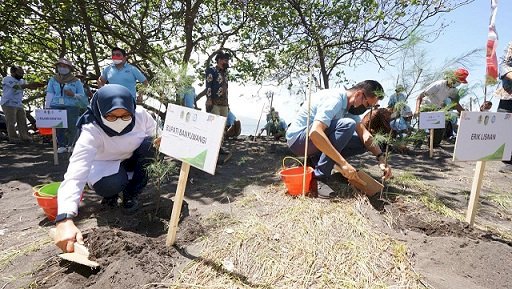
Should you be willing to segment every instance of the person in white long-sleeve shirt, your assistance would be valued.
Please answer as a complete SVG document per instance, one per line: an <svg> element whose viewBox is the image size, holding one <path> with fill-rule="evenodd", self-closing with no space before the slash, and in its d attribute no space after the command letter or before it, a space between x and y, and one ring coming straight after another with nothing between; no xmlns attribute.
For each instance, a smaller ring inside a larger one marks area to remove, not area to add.
<svg viewBox="0 0 512 289"><path fill-rule="evenodd" d="M112 206L117 206L119 196L122 192L122 206L126 213L133 213L139 208L137 196L146 185L148 180L144 166L151 162L155 152L153 141L157 133L157 123L143 107L136 107L135 100L128 89L120 85L113 84L101 88L95 93L87 110L81 117L77 123L80 133L72 154L67 171L58 191L58 214L56 218L56 231L55 244L65 252L72 252L74 249L73 242L83 243L82 234L73 222L73 218L77 216L81 194L86 183L94 189L97 194L103 196L103 203Z"/></svg>

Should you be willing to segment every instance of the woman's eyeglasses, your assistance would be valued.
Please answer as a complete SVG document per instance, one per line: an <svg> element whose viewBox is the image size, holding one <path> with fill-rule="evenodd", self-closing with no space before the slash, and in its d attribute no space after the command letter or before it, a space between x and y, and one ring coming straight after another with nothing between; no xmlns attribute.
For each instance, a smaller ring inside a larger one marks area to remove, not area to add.
<svg viewBox="0 0 512 289"><path fill-rule="evenodd" d="M105 118L107 121L112 122L113 122L120 118L121 119L124 121L130 121L132 118L132 116L130 115L117 116L113 115L106 115Z"/></svg>

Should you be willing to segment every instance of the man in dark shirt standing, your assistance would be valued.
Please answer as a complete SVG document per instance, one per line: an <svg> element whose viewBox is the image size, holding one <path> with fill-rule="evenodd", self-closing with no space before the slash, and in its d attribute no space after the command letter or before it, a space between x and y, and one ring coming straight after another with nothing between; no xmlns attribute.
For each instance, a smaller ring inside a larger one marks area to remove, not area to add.
<svg viewBox="0 0 512 289"><path fill-rule="evenodd" d="M208 68L206 72L206 92L207 100L206 102L207 112L211 106L211 113L227 117L228 115L228 80L227 71L229 64L230 54L219 51L215 58L216 62L216 66Z"/></svg>

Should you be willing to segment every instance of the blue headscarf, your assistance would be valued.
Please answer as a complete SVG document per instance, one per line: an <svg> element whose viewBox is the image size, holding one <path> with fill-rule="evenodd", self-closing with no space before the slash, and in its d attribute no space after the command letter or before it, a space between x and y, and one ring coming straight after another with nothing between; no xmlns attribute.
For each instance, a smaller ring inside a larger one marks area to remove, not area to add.
<svg viewBox="0 0 512 289"><path fill-rule="evenodd" d="M135 124L135 108L136 106L135 101L129 90L125 86L114 84L109 84L96 91L85 113L81 116L77 122L77 127L80 131L84 124L95 122L99 125L108 136L120 136L132 131ZM103 123L101 116L105 117L105 115L116 109L126 109L132 116L131 122L124 130L119 133L111 129Z"/></svg>

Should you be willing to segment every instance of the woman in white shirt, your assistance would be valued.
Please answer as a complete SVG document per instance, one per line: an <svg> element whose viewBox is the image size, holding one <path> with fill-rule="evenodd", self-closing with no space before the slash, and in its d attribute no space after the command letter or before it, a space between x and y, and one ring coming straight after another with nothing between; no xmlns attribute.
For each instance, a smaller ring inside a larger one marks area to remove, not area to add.
<svg viewBox="0 0 512 289"><path fill-rule="evenodd" d="M69 162L68 168L58 192L58 214L56 218L56 230L55 242L59 248L66 252L73 252L73 242L83 242L82 234L72 220L78 213L78 207L82 192L86 183L104 198L102 202L112 207L117 206L118 196L122 193L122 206L126 213L133 213L139 208L137 196L146 185L149 178L143 167L149 163L155 154L153 139L157 131L157 123L143 107L136 107L135 101L128 89L120 85L111 84L103 87L95 93L87 110L81 117L77 123L80 133Z"/></svg>

